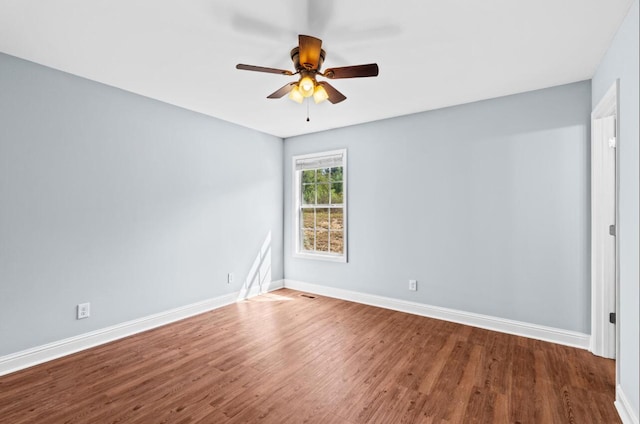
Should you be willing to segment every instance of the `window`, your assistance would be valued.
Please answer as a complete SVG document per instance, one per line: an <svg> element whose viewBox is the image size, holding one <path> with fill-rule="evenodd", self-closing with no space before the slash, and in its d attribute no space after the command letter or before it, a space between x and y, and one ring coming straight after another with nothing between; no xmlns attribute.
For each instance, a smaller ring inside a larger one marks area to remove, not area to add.
<svg viewBox="0 0 640 424"><path fill-rule="evenodd" d="M347 198L346 193L346 150L339 150L309 155L297 156L293 157L295 213L294 225L295 243L295 256L346 262L347 255L346 206Z"/></svg>

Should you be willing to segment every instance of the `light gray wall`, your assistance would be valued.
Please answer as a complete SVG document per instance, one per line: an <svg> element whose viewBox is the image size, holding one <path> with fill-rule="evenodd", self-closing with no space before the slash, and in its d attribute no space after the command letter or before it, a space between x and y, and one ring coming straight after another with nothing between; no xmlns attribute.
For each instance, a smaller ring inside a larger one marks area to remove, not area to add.
<svg viewBox="0 0 640 424"><path fill-rule="evenodd" d="M133 94L0 54L0 356L231 292L238 291L266 237L272 233L272 278L283 278L282 239L282 140ZM75 307L78 302L91 302L92 316L87 320L75 321ZM226 275L232 270L236 275L235 282L227 286Z"/></svg>
<svg viewBox="0 0 640 424"><path fill-rule="evenodd" d="M285 139L285 272L286 278L570 330L590 333L589 152L590 81L537 91L294 138ZM291 156L339 148L348 148L349 263L345 264L292 258L292 216ZM408 291L408 279L418 279L418 292Z"/></svg>
<svg viewBox="0 0 640 424"><path fill-rule="evenodd" d="M639 367L640 355L640 316L639 312L640 296L639 290L640 278L639 261L640 255L639 194L640 190L639 143L639 78L639 39L640 35L639 22L639 1L635 0L629 12L592 80L593 86L593 106L595 107L616 79L620 79L619 96L619 125L620 131L618 139L620 184L619 189L619 215L620 307L618 323L620 327L620 354L619 359L620 385L626 397L631 403L636 417L640 416L640 371Z"/></svg>

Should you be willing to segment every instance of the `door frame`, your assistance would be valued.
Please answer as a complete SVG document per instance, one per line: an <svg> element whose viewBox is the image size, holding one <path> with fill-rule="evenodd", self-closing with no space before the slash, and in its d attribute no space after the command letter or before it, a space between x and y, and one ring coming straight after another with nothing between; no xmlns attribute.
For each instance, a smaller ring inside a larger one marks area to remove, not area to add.
<svg viewBox="0 0 640 424"><path fill-rule="evenodd" d="M619 221L619 147L619 121L618 116L619 82L617 79L592 111L591 116L591 146L593 146L595 120L615 115L615 130L616 138L615 161L615 223L616 227L615 248L615 298L616 322L619 317L619 276L619 233L618 225ZM591 333L590 350L595 354L600 354L606 349L603 345L607 339L600 334L597 338L596 332L608 327L598 325L599 321L608 319L608 311L604 302L600 299L601 285L596 279L593 271L594 257L594 238L592 229L591 234L592 251L591 256L592 266L591 281L592 293L591 308ZM615 324L615 358L619 358L619 323ZM618 383L619 375L619 361L616 361L616 383ZM591 176L593 185L594 169L594 164L591 162ZM592 198L591 209L592 218L594 213L594 205Z"/></svg>

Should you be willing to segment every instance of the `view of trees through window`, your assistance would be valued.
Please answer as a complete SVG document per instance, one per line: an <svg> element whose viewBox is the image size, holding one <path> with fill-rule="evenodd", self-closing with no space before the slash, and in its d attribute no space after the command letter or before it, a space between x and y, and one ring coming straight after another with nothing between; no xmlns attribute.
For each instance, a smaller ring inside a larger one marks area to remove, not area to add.
<svg viewBox="0 0 640 424"><path fill-rule="evenodd" d="M344 219L343 186L343 167L334 167L305 170L301 171L301 203L300 216L302 249L306 251L339 254L344 254Z"/></svg>

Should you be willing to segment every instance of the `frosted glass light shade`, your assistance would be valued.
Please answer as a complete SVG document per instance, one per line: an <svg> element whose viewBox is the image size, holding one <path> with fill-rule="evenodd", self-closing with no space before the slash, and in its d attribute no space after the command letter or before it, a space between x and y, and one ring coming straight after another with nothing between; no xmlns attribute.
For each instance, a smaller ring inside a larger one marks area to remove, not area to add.
<svg viewBox="0 0 640 424"><path fill-rule="evenodd" d="M309 97L313 95L314 93L315 84L314 80L310 77L308 76L304 76L306 77L301 78L298 84L299 90L303 97Z"/></svg>
<svg viewBox="0 0 640 424"><path fill-rule="evenodd" d="M302 103L304 99L303 95L300 91L299 87L296 85L289 93L289 99L290 99L298 103Z"/></svg>
<svg viewBox="0 0 640 424"><path fill-rule="evenodd" d="M319 85L318 84L315 88L313 95L315 103L318 104L328 99L328 95L326 91L323 86Z"/></svg>

